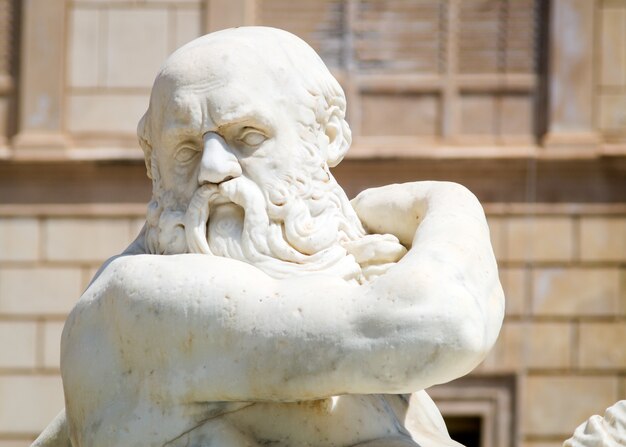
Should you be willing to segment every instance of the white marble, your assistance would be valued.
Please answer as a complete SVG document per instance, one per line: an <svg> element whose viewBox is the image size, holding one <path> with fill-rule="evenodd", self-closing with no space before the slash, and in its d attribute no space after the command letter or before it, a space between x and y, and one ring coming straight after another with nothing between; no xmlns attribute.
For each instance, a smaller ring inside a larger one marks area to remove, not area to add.
<svg viewBox="0 0 626 447"><path fill-rule="evenodd" d="M503 297L484 213L477 199L461 185L443 182L415 182L366 190L350 203L328 169L340 162L351 143L344 93L315 52L297 37L277 29L254 27L225 30L202 37L177 50L165 63L155 80L149 108L137 129L154 189L143 231L125 253L105 263L71 313L63 331L61 365L67 408L34 444L46 446L88 446L330 446L453 446L437 408L422 390L467 374L483 359L496 340L503 318Z"/></svg>
<svg viewBox="0 0 626 447"><path fill-rule="evenodd" d="M591 417L576 429L573 436L564 443L564 447L626 447L626 400L621 400L606 410L604 417L597 415Z"/></svg>

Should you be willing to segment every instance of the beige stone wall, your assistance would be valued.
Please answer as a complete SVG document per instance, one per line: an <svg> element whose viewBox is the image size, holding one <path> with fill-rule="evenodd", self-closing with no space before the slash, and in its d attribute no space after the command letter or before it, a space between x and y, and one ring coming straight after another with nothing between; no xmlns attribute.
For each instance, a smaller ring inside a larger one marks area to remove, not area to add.
<svg viewBox="0 0 626 447"><path fill-rule="evenodd" d="M515 374L518 380L519 411L518 420L522 445L532 447L559 445L570 435L575 427L592 414L603 414L604 409L616 400L626 398L626 352L624 345L626 332L626 214L604 214L607 210L591 213L589 208L572 206L571 212L550 212L539 215L490 215L490 224L507 299L505 323L496 347L478 370L482 374Z"/></svg>
<svg viewBox="0 0 626 447"><path fill-rule="evenodd" d="M62 387L59 375L60 335L66 316L102 262L125 248L138 232L144 221L138 217L143 205L137 213L130 215L87 216L83 211L78 216L61 212L61 215L4 215L0 216L0 447L28 445L64 405Z"/></svg>
<svg viewBox="0 0 626 447"><path fill-rule="evenodd" d="M571 434L576 426L592 414L599 413L616 400L626 397L626 352L623 347L626 334L626 207L583 205L560 207L501 206L486 204L488 216L507 300L505 324L497 346L473 376L511 374L517 376L519 445L531 447L555 446ZM31 212L12 212L7 207L0 219L0 397L0 446L27 445L64 405L59 375L59 341L64 319L98 267L108 257L120 252L137 234L143 223L143 204L132 209L101 211L96 214L81 206L49 206L33 217Z"/></svg>

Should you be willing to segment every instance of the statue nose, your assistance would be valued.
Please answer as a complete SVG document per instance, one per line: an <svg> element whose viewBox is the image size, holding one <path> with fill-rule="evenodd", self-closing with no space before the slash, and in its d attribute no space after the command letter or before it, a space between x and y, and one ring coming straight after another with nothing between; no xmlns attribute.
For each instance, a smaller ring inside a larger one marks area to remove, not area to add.
<svg viewBox="0 0 626 447"><path fill-rule="evenodd" d="M203 138L204 142L200 170L198 179L200 184L207 183L220 183L238 177L242 174L242 170L237 158L232 152L222 137L218 134L214 132L207 132Z"/></svg>

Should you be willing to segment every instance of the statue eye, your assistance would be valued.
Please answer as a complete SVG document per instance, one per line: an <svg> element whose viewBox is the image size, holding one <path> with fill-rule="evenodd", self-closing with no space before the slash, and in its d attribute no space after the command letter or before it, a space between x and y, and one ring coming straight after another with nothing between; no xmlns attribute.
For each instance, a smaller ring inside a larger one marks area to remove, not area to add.
<svg viewBox="0 0 626 447"><path fill-rule="evenodd" d="M264 142L268 138L264 134L253 128L245 127L240 136L238 140L248 146L254 147L258 146Z"/></svg>
<svg viewBox="0 0 626 447"><path fill-rule="evenodd" d="M188 146L183 146L176 151L175 158L176 160L182 163L188 162L197 156L200 152L192 147Z"/></svg>

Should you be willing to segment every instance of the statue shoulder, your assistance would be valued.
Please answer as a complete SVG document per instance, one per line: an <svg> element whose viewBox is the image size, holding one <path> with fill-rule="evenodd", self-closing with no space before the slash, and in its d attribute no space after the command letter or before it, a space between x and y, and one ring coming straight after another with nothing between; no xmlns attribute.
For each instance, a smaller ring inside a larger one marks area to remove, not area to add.
<svg viewBox="0 0 626 447"><path fill-rule="evenodd" d="M131 300L155 299L167 302L176 300L180 302L197 298L204 300L211 299L212 291L231 292L236 293L240 290L261 290L274 287L275 280L269 277L258 268L240 261L216 256L199 254L165 255L120 255L107 260L98 271L84 293L80 301L87 303L96 300L110 299L126 301Z"/></svg>

